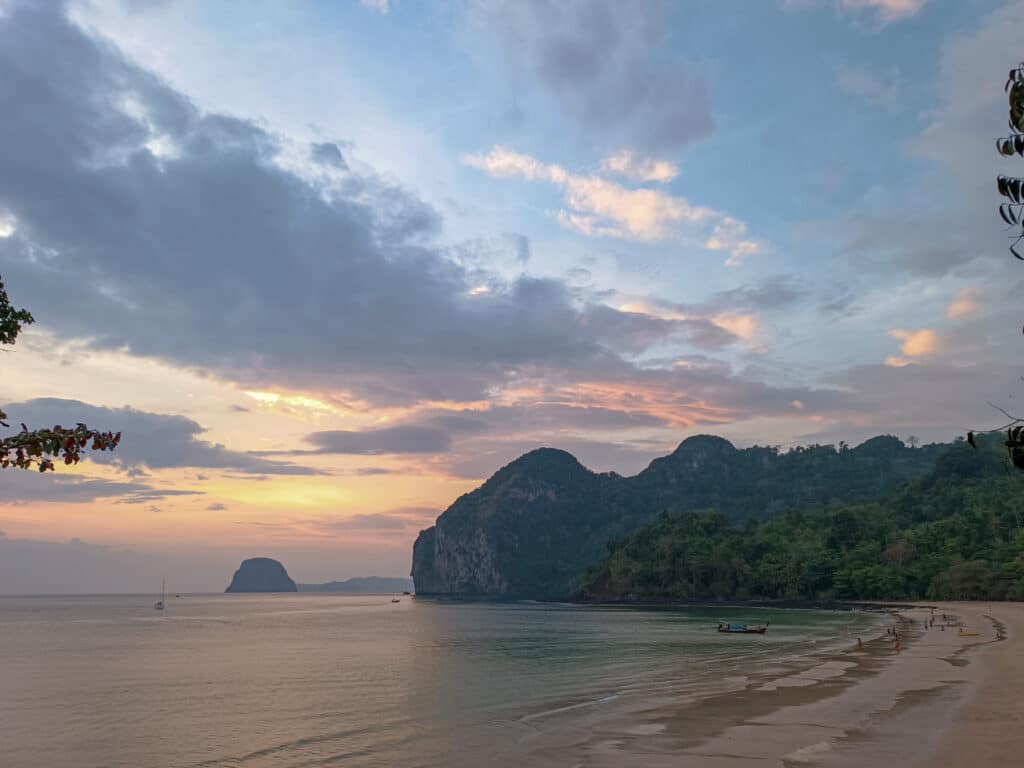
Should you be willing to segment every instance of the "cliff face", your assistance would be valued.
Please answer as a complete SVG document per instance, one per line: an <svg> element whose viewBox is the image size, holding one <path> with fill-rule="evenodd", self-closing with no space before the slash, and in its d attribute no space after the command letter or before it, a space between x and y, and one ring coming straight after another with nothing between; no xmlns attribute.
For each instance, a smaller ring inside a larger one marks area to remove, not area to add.
<svg viewBox="0 0 1024 768"><path fill-rule="evenodd" d="M457 500L438 520L434 527L422 532L414 545L413 574L417 594L456 594L473 596L556 597L564 594L567 584L573 583L577 563L594 541L592 524L615 505L607 503L610 476L592 473L567 452L544 448L531 452L498 471L481 487Z"/></svg>
<svg viewBox="0 0 1024 768"><path fill-rule="evenodd" d="M252 593L297 592L297 587L294 581L289 577L285 568L279 561L269 558L260 557L244 560L235 573L229 586L225 591L229 593Z"/></svg>
<svg viewBox="0 0 1024 768"><path fill-rule="evenodd" d="M581 585L587 568L603 558L609 542L627 536L659 512L714 509L736 519L769 517L783 510L836 501L858 501L877 498L900 483L926 472L944 446L930 446L912 451L894 438L875 438L853 449L819 446L782 453L772 448L737 449L723 438L704 435L688 438L671 455L657 459L636 477L592 473L567 452L546 448L530 452L498 471L479 488L459 498L437 520L436 525L421 532L414 545L412 571L417 594L521 598L558 598L570 595Z"/></svg>

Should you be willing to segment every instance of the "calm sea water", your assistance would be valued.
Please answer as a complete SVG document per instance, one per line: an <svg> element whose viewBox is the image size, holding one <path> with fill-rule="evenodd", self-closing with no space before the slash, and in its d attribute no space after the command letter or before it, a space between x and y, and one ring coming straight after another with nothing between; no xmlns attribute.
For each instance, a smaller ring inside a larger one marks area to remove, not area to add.
<svg viewBox="0 0 1024 768"><path fill-rule="evenodd" d="M350 766L523 766L586 718L608 714L652 695L670 699L715 691L737 676L823 646L870 621L864 616L837 613L772 610L594 608L567 605L438 603L405 597L397 605L387 596L281 595L189 595L169 599L163 615L152 610L152 596L0 597L0 764L6 768L148 768ZM771 631L764 637L724 637L709 628L720 620L762 621L771 618Z"/></svg>

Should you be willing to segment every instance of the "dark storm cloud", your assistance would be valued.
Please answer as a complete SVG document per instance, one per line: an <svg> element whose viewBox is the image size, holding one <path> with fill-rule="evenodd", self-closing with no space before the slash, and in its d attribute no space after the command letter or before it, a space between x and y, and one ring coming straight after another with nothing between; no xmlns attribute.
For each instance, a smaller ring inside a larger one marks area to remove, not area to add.
<svg viewBox="0 0 1024 768"><path fill-rule="evenodd" d="M490 58L496 49L511 66L499 68L520 78L516 84L521 91L538 82L550 100L557 102L558 112L569 112L583 129L605 139L611 135L622 144L649 152L672 152L709 133L713 126L709 102L703 84L691 74L691 64L672 53L666 43L669 16L676 10L667 2L628 3L615 0L542 0L521 3L513 0L481 0L470 3L468 28L482 57Z"/></svg>
<svg viewBox="0 0 1024 768"><path fill-rule="evenodd" d="M253 122L198 111L187 99L131 64L107 44L92 39L51 9L17 7L0 22L0 99L11 106L0 123L0 207L15 216L17 234L0 241L0 267L18 301L33 308L39 321L66 334L89 335L93 344L202 367L254 385L272 383L324 389L339 384L372 402L407 402L422 398L476 398L503 380L511 366L533 363L585 364L608 356L603 344L581 332L574 298L561 282L523 277L475 297L465 269L420 242L438 229L437 213L404 191L373 177L346 176L338 188L321 189L274 164L278 141ZM153 154L154 141L170 149L161 156Z"/></svg>
<svg viewBox="0 0 1024 768"><path fill-rule="evenodd" d="M314 474L312 469L270 460L244 452L229 450L221 445L202 440L203 426L183 416L148 413L127 407L116 409L93 406L77 401L53 398L42 398L24 402L5 405L4 408L14 422L24 423L32 429L56 426L70 427L81 421L96 429L123 433L122 441L115 453L95 452L87 454L89 460L112 464L128 470L192 467L215 468L254 474Z"/></svg>

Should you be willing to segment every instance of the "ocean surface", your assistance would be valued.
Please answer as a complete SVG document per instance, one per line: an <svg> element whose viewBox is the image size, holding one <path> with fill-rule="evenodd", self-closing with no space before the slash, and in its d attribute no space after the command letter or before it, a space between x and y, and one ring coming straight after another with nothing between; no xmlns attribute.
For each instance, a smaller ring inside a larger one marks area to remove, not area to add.
<svg viewBox="0 0 1024 768"><path fill-rule="evenodd" d="M511 766L560 764L553 756L584 729L593 729L652 698L669 702L720 693L749 675L849 639L872 621L864 614L784 610L591 607L528 603L444 603L406 597L303 594L295 595L186 595L168 598L164 613L153 611L153 596L0 597L0 764L5 768L294 768L312 766ZM719 621L767 622L772 622L766 636L723 636L712 630Z"/></svg>

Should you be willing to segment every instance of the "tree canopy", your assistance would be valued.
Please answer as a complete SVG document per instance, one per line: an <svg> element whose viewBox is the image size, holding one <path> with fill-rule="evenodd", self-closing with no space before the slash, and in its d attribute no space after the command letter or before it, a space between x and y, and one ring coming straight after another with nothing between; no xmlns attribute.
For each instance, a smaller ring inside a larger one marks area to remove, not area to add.
<svg viewBox="0 0 1024 768"><path fill-rule="evenodd" d="M591 571L584 592L598 598L750 599L1024 599L1024 512L1019 475L1009 471L996 446L979 442L979 450L972 451L961 443L939 458L931 472L880 501L822 505L788 510L768 520L740 522L715 511L664 513L628 537L608 544L605 561Z"/></svg>

